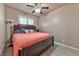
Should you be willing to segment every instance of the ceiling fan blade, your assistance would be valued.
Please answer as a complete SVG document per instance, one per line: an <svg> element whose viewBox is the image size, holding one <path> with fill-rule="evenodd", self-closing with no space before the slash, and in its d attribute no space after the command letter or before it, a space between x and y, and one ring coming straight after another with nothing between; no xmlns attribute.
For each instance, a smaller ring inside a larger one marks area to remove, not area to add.
<svg viewBox="0 0 79 59"><path fill-rule="evenodd" d="M49 7L42 7L42 9L49 9Z"/></svg>
<svg viewBox="0 0 79 59"><path fill-rule="evenodd" d="M35 6L29 5L25 5L29 7L33 7Z"/></svg>
<svg viewBox="0 0 79 59"><path fill-rule="evenodd" d="M40 14L43 14L43 12L40 12Z"/></svg>
<svg viewBox="0 0 79 59"><path fill-rule="evenodd" d="M36 12L34 11L36 10L32 11L32 13Z"/></svg>

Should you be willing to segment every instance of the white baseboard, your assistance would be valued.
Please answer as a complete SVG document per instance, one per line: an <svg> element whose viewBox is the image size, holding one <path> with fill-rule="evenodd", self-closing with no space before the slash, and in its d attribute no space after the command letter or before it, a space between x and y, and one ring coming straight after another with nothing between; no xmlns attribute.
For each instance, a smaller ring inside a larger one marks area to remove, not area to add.
<svg viewBox="0 0 79 59"><path fill-rule="evenodd" d="M55 44L67 47L77 51L79 51L79 49L68 45L62 43L56 42L54 42Z"/></svg>

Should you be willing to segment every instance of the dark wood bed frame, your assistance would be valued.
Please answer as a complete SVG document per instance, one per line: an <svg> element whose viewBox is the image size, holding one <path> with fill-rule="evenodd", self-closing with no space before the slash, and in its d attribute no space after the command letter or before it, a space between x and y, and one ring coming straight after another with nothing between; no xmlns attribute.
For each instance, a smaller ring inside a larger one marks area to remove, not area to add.
<svg viewBox="0 0 79 59"><path fill-rule="evenodd" d="M54 36L52 36L48 38L47 39L37 43L28 47L22 48L19 49L19 56L38 56L48 48L48 47L53 46L54 46ZM18 29L32 29L36 30L36 26L32 25L14 25L14 31Z"/></svg>

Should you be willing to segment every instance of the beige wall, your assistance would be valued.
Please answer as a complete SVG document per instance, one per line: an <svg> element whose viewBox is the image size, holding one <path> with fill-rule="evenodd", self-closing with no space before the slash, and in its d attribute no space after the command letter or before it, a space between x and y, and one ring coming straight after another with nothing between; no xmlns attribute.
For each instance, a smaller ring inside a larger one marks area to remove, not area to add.
<svg viewBox="0 0 79 59"><path fill-rule="evenodd" d="M0 56L2 51L2 50L4 46L6 40L6 36L5 25L5 11L4 4L0 4Z"/></svg>
<svg viewBox="0 0 79 59"><path fill-rule="evenodd" d="M62 43L64 43L71 46L78 48L79 48L79 4L72 4L65 6L54 11L53 11L46 15L41 16L39 20L39 24L40 30L45 31L43 32L47 32L55 36L55 41Z"/></svg>

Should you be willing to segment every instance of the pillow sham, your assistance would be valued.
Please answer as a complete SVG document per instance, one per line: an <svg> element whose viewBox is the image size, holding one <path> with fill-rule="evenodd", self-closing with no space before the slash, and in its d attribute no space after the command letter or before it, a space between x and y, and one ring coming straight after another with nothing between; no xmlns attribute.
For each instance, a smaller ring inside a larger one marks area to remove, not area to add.
<svg viewBox="0 0 79 59"><path fill-rule="evenodd" d="M21 29L19 29L14 32L16 33L25 33L25 31Z"/></svg>

